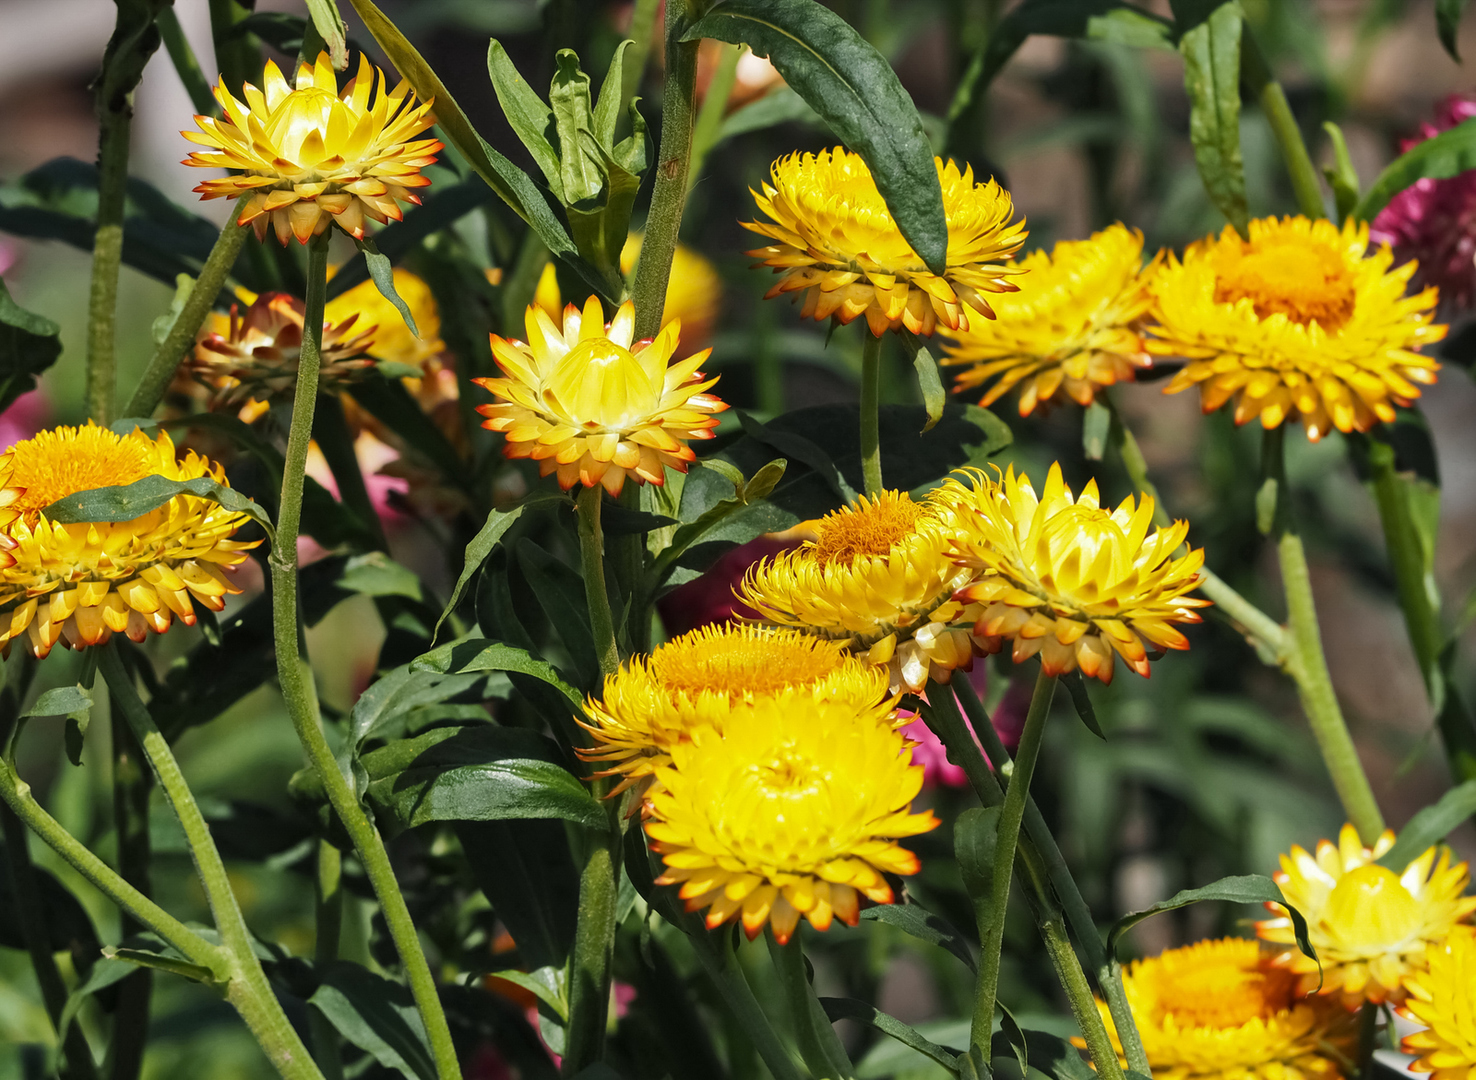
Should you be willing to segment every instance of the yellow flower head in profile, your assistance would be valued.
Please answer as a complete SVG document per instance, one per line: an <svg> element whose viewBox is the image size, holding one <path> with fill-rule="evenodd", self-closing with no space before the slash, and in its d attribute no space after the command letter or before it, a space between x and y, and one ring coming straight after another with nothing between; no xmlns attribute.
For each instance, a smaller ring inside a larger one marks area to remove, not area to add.
<svg viewBox="0 0 1476 1080"><path fill-rule="evenodd" d="M1326 1000L1299 996L1293 975L1269 964L1254 940L1228 938L1203 941L1132 963L1124 973L1124 990L1155 1078L1168 1080L1338 1080L1343 1075L1336 1054L1353 1057L1357 1035L1350 1016ZM1100 1000L1097 1005L1121 1057L1121 1046L1108 1008Z"/></svg>
<svg viewBox="0 0 1476 1080"><path fill-rule="evenodd" d="M421 202L413 190L431 183L419 170L433 163L443 144L435 139L415 139L435 123L430 101L418 105L405 82L388 91L384 75L362 57L357 74L340 93L328 53L320 53L315 65L301 64L294 89L271 60L265 66L262 89L246 83L241 102L221 83L213 91L225 114L219 119L197 115L198 132L182 132L185 138L209 150L191 152L184 165L233 170L232 176L204 181L194 189L205 198L245 198L237 224L252 224L258 239L264 239L269 222L282 245L293 235L303 244L335 222L348 234L362 240L366 216L382 223L402 218L399 202Z"/></svg>
<svg viewBox="0 0 1476 1080"><path fill-rule="evenodd" d="M141 642L149 630L165 633L177 615L187 626L195 623L192 598L218 612L226 595L239 592L222 570L245 561L245 552L261 541L239 542L231 538L250 518L207 500L183 494L134 520L114 523L62 524L50 520L43 510L71 494L100 487L127 485L154 474L181 481L205 476L225 484L221 468L191 452L180 461L167 434L151 440L138 429L124 437L90 424L81 428L59 427L17 443L0 458L0 540L12 563L0 570L0 643L7 651L12 641L26 634L33 655L41 659L60 641L73 648L103 644L116 632Z"/></svg>
<svg viewBox="0 0 1476 1080"><path fill-rule="evenodd" d="M658 786L651 797L646 832L667 866L657 883L677 885L689 911L705 909L709 929L738 918L751 939L769 922L778 941L787 942L802 915L822 931L836 918L854 926L862 896L880 904L894 898L884 874L915 874L920 861L896 841L931 830L940 823L931 812L909 812L923 782L923 767L914 764L903 734L842 697L813 697L798 711L780 699L761 697L729 704L721 726L700 727L670 749L671 763L657 770Z"/></svg>
<svg viewBox="0 0 1476 1080"><path fill-rule="evenodd" d="M693 728L710 725L720 731L732 703L767 698L782 702L798 716L806 715L810 699L848 701L858 713L875 710L879 722L887 722L892 707L885 672L851 656L843 645L790 630L747 625L719 624L693 630L661 645L648 656L632 658L619 672L606 678L601 700L589 699L585 711L593 723L585 725L597 741L596 747L580 751L582 758L605 764L605 775L622 774L625 778L613 794L650 776L670 761L671 746L690 737Z"/></svg>
<svg viewBox="0 0 1476 1080"><path fill-rule="evenodd" d="M1085 675L1111 683L1115 653L1144 678L1151 673L1147 649L1188 649L1188 639L1172 624L1200 622L1196 609L1210 603L1187 595L1199 582L1203 549L1175 557L1187 534L1188 522L1155 528L1153 499L1128 497L1112 512L1101 507L1096 482L1090 480L1075 500L1066 486L1058 464L1053 464L1039 499L1024 474L970 471L967 484L951 477L939 490L939 498L952 507L957 525L955 548L961 564L973 569L976 580L958 593L958 599L983 606L974 630L996 652L1006 639L1013 640L1013 657L1017 664L1039 653L1046 674L1057 675L1080 668Z"/></svg>
<svg viewBox="0 0 1476 1080"><path fill-rule="evenodd" d="M1435 1080L1469 1080L1476 1071L1476 930L1467 926L1454 927L1443 941L1429 943L1427 947L1425 968L1407 977L1405 983L1409 996L1399 1010L1406 1018L1426 1025L1426 1029L1406 1036L1401 1045L1405 1053L1417 1056L1418 1060L1409 1066L1412 1071L1435 1074Z"/></svg>
<svg viewBox="0 0 1476 1080"><path fill-rule="evenodd" d="M945 344L944 366L962 367L955 380L955 393L989 385L979 403L987 407L1013 389L1020 389L1019 414L1027 417L1038 406L1049 406L1061 393L1085 407L1092 403L1099 388L1134 379L1136 370L1151 366L1138 327L1151 302L1142 273L1142 234L1117 223L1086 240L1058 242L1050 253L1037 249L1011 265L1027 273L1018 292L1001 295L993 301L997 320L972 320L967 327L949 333L953 340Z"/></svg>
<svg viewBox="0 0 1476 1080"><path fill-rule="evenodd" d="M973 576L950 560L946 525L933 501L916 502L906 492L884 491L873 498L865 496L815 522L816 537L799 547L758 563L747 572L740 588L741 598L766 621L844 643L888 669L892 685L918 692L931 676L946 682L954 669L970 667L975 653L969 630L952 624L973 618L953 596Z"/></svg>
<svg viewBox="0 0 1476 1080"><path fill-rule="evenodd" d="M1394 405L1409 405L1421 392L1416 383L1434 384L1439 363L1412 350L1443 339L1447 327L1432 323L1437 296L1434 288L1406 297L1406 287L1417 266L1412 261L1391 269L1393 256L1387 245L1370 254L1368 225L1350 221L1343 229L1326 220L1292 217L1252 220L1246 241L1231 228L1189 246L1182 261L1170 255L1149 280L1154 296L1149 352L1182 357L1188 362L1164 390L1171 394L1198 385L1206 414L1233 400L1236 424L1258 418L1267 430L1297 416L1313 441L1334 427L1346 434L1395 420Z"/></svg>
<svg viewBox="0 0 1476 1080"><path fill-rule="evenodd" d="M758 207L772 221L742 223L744 227L774 242L748 253L783 276L767 297L798 291L805 293L802 315L824 321L833 315L846 324L863 314L874 336L904 326L915 334L931 335L939 323L953 330L970 324L969 309L986 319L994 315L983 294L1014 291L1009 277L1021 271L1005 262L1024 244L1025 222L1009 224L1014 212L1010 195L993 180L976 185L970 166L960 173L955 163L936 159L949 235L946 272L942 277L931 272L898 229L862 157L839 148L817 154L792 154L775 162L761 193L753 192Z"/></svg>
<svg viewBox="0 0 1476 1080"><path fill-rule="evenodd" d="M561 329L536 305L526 309L527 343L491 336L494 357L506 377L472 380L499 399L496 404L479 406L477 411L488 418L482 426L506 434L505 455L512 459L529 458L539 463L540 475L556 474L562 488L602 484L611 495L619 494L628 475L640 482L663 484L666 466L683 472L695 457L687 442L708 437L726 403L706 392L718 379L706 380L699 368L711 353L708 349L675 363L670 362L679 342L680 323L668 322L654 339L633 343L634 307L629 301L621 305L611 323L605 325L600 298L591 295L582 312L572 304L565 309Z"/></svg>
<svg viewBox="0 0 1476 1080"><path fill-rule="evenodd" d="M1299 910L1308 923L1309 937L1322 967L1296 949L1290 920L1280 905L1265 905L1279 917L1256 924L1260 938L1290 947L1276 961L1300 976L1300 992L1315 992L1338 996L1350 1011L1365 1002L1401 1002L1406 994L1404 979L1424 967L1427 944L1444 940L1454 926L1476 910L1476 897L1462 896L1470 878L1464 862L1452 864L1449 849L1431 847L1398 874L1375 861L1394 845L1394 833L1385 831L1371 849L1365 848L1352 824L1343 826L1337 844L1321 840L1314 856L1298 845L1280 859L1281 869L1274 877L1287 901Z"/></svg>

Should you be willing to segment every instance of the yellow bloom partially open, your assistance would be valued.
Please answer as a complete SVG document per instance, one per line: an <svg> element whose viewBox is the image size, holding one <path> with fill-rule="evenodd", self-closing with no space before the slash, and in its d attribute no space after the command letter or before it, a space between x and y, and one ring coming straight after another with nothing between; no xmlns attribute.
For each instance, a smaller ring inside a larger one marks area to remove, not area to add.
<svg viewBox="0 0 1476 1080"><path fill-rule="evenodd" d="M245 197L238 224L252 224L258 239L264 239L269 223L284 246L291 235L304 244L334 221L347 233L361 240L366 216L382 223L402 218L399 202L420 203L414 190L431 183L419 170L433 163L443 144L434 139L414 139L434 124L430 101L418 105L405 82L387 91L385 76L362 57L357 74L340 93L328 53L320 53L315 65L301 64L294 89L273 61L266 64L262 89L246 83L242 103L221 83L213 91L225 114L219 119L197 115L198 132L182 132L185 138L209 150L191 152L184 165L235 170L232 176L204 181L194 189L203 199Z"/></svg>
<svg viewBox="0 0 1476 1080"><path fill-rule="evenodd" d="M33 655L44 658L59 640L74 648L103 644L116 632L141 642L150 630L163 634L176 616L188 626L195 622L192 598L218 612L227 594L239 592L222 570L240 563L259 541L239 542L231 538L250 518L204 499L184 494L130 522L61 525L47 518L44 509L71 494L100 487L126 485L155 474L179 481L205 476L225 484L221 468L191 452L177 462L173 444L165 433L153 441L138 430L124 437L90 424L80 428L59 427L15 444L0 459L0 546L12 563L0 569L0 649L26 634Z"/></svg>
<svg viewBox="0 0 1476 1080"><path fill-rule="evenodd" d="M561 329L536 305L526 312L528 343L491 336L494 357L506 377L472 380L498 397L498 403L477 407L488 419L483 426L506 435L504 454L512 459L529 458L539 463L541 475L555 474L562 488L602 484L611 495L619 493L628 475L637 481L663 484L666 467L684 472L695 457L687 442L708 437L726 403L706 392L718 379L706 380L699 368L711 353L708 349L675 363L670 363L679 341L680 323L668 322L654 340L633 342L634 306L628 301L620 306L611 324L605 325L600 298L591 295L582 312L572 304L565 309Z"/></svg>
<svg viewBox="0 0 1476 1080"><path fill-rule="evenodd" d="M1200 942L1132 963L1123 974L1124 990L1154 1076L1163 1080L1338 1080L1344 1074L1337 1056L1353 1057L1356 1029L1347 1014L1324 999L1304 999L1296 992L1294 976L1269 964L1254 940L1228 938ZM1099 1001L1098 1007L1121 1058L1121 1046L1108 1008Z"/></svg>
<svg viewBox="0 0 1476 1080"><path fill-rule="evenodd" d="M1425 968L1407 977L1405 983L1409 996L1399 1010L1406 1018L1428 1026L1407 1036L1402 1041L1403 1052L1419 1057L1410 1067L1414 1072L1433 1073L1436 1080L1469 1080L1476 1072L1476 929L1462 925L1455 928L1442 941L1429 943L1426 951Z"/></svg>
<svg viewBox="0 0 1476 1080"><path fill-rule="evenodd" d="M946 344L943 365L963 368L956 377L954 389L959 393L989 384L979 404L988 406L1014 388L1020 388L1019 415L1028 416L1038 405L1049 406L1062 393L1084 407L1092 403L1099 388L1134 379L1136 370L1151 366L1138 327L1151 302L1142 274L1142 234L1117 223L1085 240L1058 242L1050 253L1040 249L1009 265L1027 273L1018 292L1003 294L993 300L996 320L971 320L967 327L945 333L954 339Z"/></svg>
<svg viewBox="0 0 1476 1080"><path fill-rule="evenodd" d="M1010 195L993 180L977 185L970 166L960 173L955 163L936 159L949 233L946 270L942 277L931 272L900 233L862 157L837 148L814 155L794 153L775 162L761 193L753 192L758 207L771 221L742 223L744 227L774 242L748 253L783 276L767 297L798 291L805 293L802 315L824 321L833 315L845 324L864 314L873 335L904 326L914 333L930 335L939 323L951 329L970 325L969 309L987 319L994 315L983 294L1014 291L1010 277L1022 271L1005 263L1024 244L1025 222L1009 223L1014 211Z"/></svg>
<svg viewBox="0 0 1476 1080"><path fill-rule="evenodd" d="M1432 323L1437 294L1433 288L1406 297L1406 287L1417 266L1412 261L1391 269L1392 253L1386 245L1370 253L1368 225L1351 221L1341 228L1326 220L1292 217L1252 220L1247 241L1231 228L1189 246L1182 261L1170 255L1149 281L1154 295L1149 352L1189 361L1164 390L1171 394L1198 385L1206 414L1233 400L1236 423L1257 419L1269 430L1294 417L1302 421L1309 439L1317 440L1334 427L1346 434L1395 420L1394 405L1410 405L1422 393L1416 383L1434 384L1439 363L1413 350L1444 338L1447 327Z"/></svg>
<svg viewBox="0 0 1476 1080"><path fill-rule="evenodd" d="M1153 527L1154 500L1129 496L1112 512L1101 507L1096 482L1090 480L1076 499L1065 485L1059 465L1053 464L1039 499L1024 474L968 471L966 483L950 477L936 497L951 507L958 530L953 542L959 561L979 578L958 593L958 599L983 606L974 631L990 651L998 651L1005 640L1013 640L1013 657L1017 663L1039 653L1046 674L1058 675L1080 667L1084 674L1111 683L1115 653L1144 678L1151 673L1147 649L1188 649L1188 639L1172 624L1200 622L1195 609L1210 602L1186 595L1199 583L1202 549L1174 557L1187 536L1187 521L1165 528Z"/></svg>
<svg viewBox="0 0 1476 1080"><path fill-rule="evenodd" d="M769 922L778 941L787 942L802 915L822 931L836 918L854 926L862 896L882 904L894 899L885 875L916 873L919 859L896 841L931 830L940 823L931 812L910 813L911 803L921 789L924 769L914 764L902 733L841 697L808 698L800 711L774 697L729 702L721 726L696 727L687 739L671 746L671 763L659 769L645 830L667 867L658 884L677 885L689 911L705 909L709 929L738 918L751 939Z"/></svg>
<svg viewBox="0 0 1476 1080"><path fill-rule="evenodd" d="M1476 897L1463 896L1470 877L1465 862L1452 863L1449 849L1431 847L1398 874L1375 862L1394 845L1394 833L1385 831L1372 849L1364 847L1352 825L1344 825L1337 844L1321 840L1314 856L1298 845L1281 858L1281 870L1274 876L1285 897L1307 920L1310 939L1322 967L1296 949L1290 920L1278 904L1265 905L1281 917L1257 923L1257 934L1266 940L1288 946L1277 961L1300 976L1301 991L1337 994L1350 1011L1365 1002L1401 1002L1406 995L1405 979L1424 967L1427 945L1443 941L1455 925L1476 910Z"/></svg>

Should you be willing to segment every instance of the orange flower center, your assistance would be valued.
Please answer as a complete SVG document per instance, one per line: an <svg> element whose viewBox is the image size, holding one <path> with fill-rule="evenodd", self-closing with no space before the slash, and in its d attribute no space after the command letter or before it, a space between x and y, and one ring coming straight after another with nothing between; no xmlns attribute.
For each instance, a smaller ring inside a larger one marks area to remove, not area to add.
<svg viewBox="0 0 1476 1080"><path fill-rule="evenodd" d="M1375 863L1353 869L1343 875L1330 893L1320 923L1325 930L1345 944L1378 952L1387 947L1403 945L1417 936L1422 924L1420 900L1411 894L1393 871Z"/></svg>
<svg viewBox="0 0 1476 1080"><path fill-rule="evenodd" d="M1335 332L1352 316L1357 299L1352 279L1337 252L1303 244L1281 243L1249 249L1227 260L1218 268L1215 293L1216 302L1233 303L1249 298L1258 316L1264 320L1279 312L1292 321L1305 325L1315 321L1326 331Z"/></svg>
<svg viewBox="0 0 1476 1080"><path fill-rule="evenodd" d="M926 513L925 507L912 501L906 493L883 492L873 500L862 497L855 508L847 508L831 513L821 520L812 554L822 566L834 562L848 564L858 556L880 556L888 554L896 545L912 536Z"/></svg>
<svg viewBox="0 0 1476 1080"><path fill-rule="evenodd" d="M730 637L723 640L704 638L670 643L652 655L650 662L652 672L666 689L694 694L703 691L735 695L744 694L771 695L787 687L812 684L836 669L840 661L836 646L817 638L757 637L747 639Z"/></svg>
<svg viewBox="0 0 1476 1080"><path fill-rule="evenodd" d="M1242 959L1221 954L1209 962L1173 972L1172 984L1162 987L1162 1009L1165 1016L1172 1016L1182 1027L1237 1028L1255 1019L1266 1019L1291 1006L1295 976L1284 970L1264 967L1258 964L1246 965Z"/></svg>
<svg viewBox="0 0 1476 1080"><path fill-rule="evenodd" d="M11 451L9 476L4 482L4 487L23 489L23 494L9 507L32 520L38 512L60 499L76 492L102 487L129 484L153 474L152 444L145 439L123 439L104 428L88 426L76 430L74 437L67 429L44 431L33 438L15 444Z"/></svg>

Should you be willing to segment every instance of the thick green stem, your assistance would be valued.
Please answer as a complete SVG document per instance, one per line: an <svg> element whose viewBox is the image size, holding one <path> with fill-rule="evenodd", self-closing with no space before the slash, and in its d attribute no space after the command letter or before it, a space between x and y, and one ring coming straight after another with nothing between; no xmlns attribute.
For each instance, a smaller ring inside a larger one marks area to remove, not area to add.
<svg viewBox="0 0 1476 1080"><path fill-rule="evenodd" d="M632 295L635 306L635 338L654 337L660 330L673 257L677 245L687 189L692 144L698 41L684 42L679 40L689 21L689 10L694 0L670 0L666 5L666 74L663 96L662 128L655 181Z"/></svg>
<svg viewBox="0 0 1476 1080"><path fill-rule="evenodd" d="M1108 1080L1125 1080L1121 1064L1061 919L1057 917L1045 920L1041 927L1041 933L1059 980L1066 993L1070 1007L1080 1029L1098 1076Z"/></svg>
<svg viewBox="0 0 1476 1080"><path fill-rule="evenodd" d="M439 1080L459 1080L460 1073L454 1046L429 965L382 840L338 762L322 730L313 675L300 649L296 549L300 526L306 462L317 398L329 234L324 232L309 243L303 338L291 425L289 431L276 536L271 560L274 640L279 682L293 725L330 802L352 841L374 890L428 1034Z"/></svg>
<svg viewBox="0 0 1476 1080"><path fill-rule="evenodd" d="M561 1066L561 1075L572 1077L603 1058L611 984L619 867L608 835L592 835L590 848L581 875L576 930L572 956L569 1021L565 1054ZM619 836L618 821L611 821L615 836Z"/></svg>
<svg viewBox="0 0 1476 1080"><path fill-rule="evenodd" d="M156 349L141 379L125 407L124 416L145 417L150 415L163 397L181 361L194 343L198 332L233 268L247 235L251 232L250 226L238 226L233 219L223 227L184 304L164 340Z"/></svg>
<svg viewBox="0 0 1476 1080"><path fill-rule="evenodd" d="M229 876L203 816L169 746L138 694L113 642L99 649L99 668L108 685L115 708L122 712L183 830L218 931L229 958L225 994L242 1014L271 1062L284 1077L321 1080L321 1075L281 1008L254 951L254 943L229 880Z"/></svg>
<svg viewBox="0 0 1476 1080"><path fill-rule="evenodd" d="M320 972L338 959L342 927L344 897L342 883L342 856L340 851L326 840L319 840L315 876L315 909L316 933L314 953L314 965ZM315 1059L326 1080L341 1080L343 1072L338 1033L332 1023L316 1008L309 1008L309 1019Z"/></svg>
<svg viewBox="0 0 1476 1080"><path fill-rule="evenodd" d="M833 1026L819 1003L809 980L797 926L788 941L782 944L777 941L770 927L766 932L769 948L784 996L785 1011L791 1019L801 1057L816 1080L847 1080L854 1075L854 1069L836 1035Z"/></svg>
<svg viewBox="0 0 1476 1080"><path fill-rule="evenodd" d="M100 134L98 165L98 216L94 242L89 301L86 376L87 413L101 426L107 426L114 418L116 386L116 305L123 241L123 225L132 109L99 110Z"/></svg>
<svg viewBox="0 0 1476 1080"><path fill-rule="evenodd" d="M991 1043L1005 921L1021 824L1025 814L1029 787L1038 756L1057 681L1042 666L1030 704L1000 813L995 850L990 903L992 914L981 949L970 1043L988 1055ZM996 771L1003 770L1004 762L996 763Z"/></svg>
<svg viewBox="0 0 1476 1080"><path fill-rule="evenodd" d="M124 879L147 895L151 892L150 872L151 852L149 824L150 778L139 748L123 716L116 709L112 711L113 804L118 868ZM146 1047L154 973L143 967L122 981L113 1021L113 1035L109 1048L108 1074L111 1080L135 1080L140 1074ZM143 928L125 913L122 923L124 937Z"/></svg>
<svg viewBox="0 0 1476 1080"><path fill-rule="evenodd" d="M715 986L745 1039L751 1043L775 1080L807 1080L756 998L738 963L731 942L731 933L724 929L716 935L710 934L699 920L689 918L683 927L706 974Z"/></svg>
<svg viewBox="0 0 1476 1080"><path fill-rule="evenodd" d="M1326 216L1319 173L1311 158L1298 124L1291 110L1283 88L1273 77L1268 65L1250 29L1247 25L1242 32L1241 51L1243 76L1256 96L1269 123L1289 173L1298 207L1305 216L1315 219Z"/></svg>
<svg viewBox="0 0 1476 1080"><path fill-rule="evenodd" d="M588 611L602 675L611 675L619 668L619 659L612 614L604 574L604 537L601 522L603 489L597 485L581 489L577 503L581 561Z"/></svg>
<svg viewBox="0 0 1476 1080"><path fill-rule="evenodd" d="M883 489L879 428L879 419L882 339L863 326L863 345L860 396L860 447L865 493L875 499Z"/></svg>

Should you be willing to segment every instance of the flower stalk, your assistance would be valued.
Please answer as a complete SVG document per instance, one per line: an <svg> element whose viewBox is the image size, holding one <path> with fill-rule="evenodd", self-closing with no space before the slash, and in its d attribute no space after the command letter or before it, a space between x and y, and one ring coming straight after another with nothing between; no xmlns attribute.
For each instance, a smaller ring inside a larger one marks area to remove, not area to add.
<svg viewBox="0 0 1476 1080"><path fill-rule="evenodd" d="M1320 179L1282 85L1273 78L1267 62L1248 25L1243 28L1241 41L1242 75L1260 103L1287 168L1298 207L1305 216L1315 219L1326 216Z"/></svg>
<svg viewBox="0 0 1476 1080"><path fill-rule="evenodd" d="M118 283L122 256L123 226L132 108L99 108L100 135L98 163L98 217L94 239L89 300L86 375L86 396L88 412L102 425L110 424L114 416L116 385L116 314Z"/></svg>
<svg viewBox="0 0 1476 1080"><path fill-rule="evenodd" d="M860 448L865 494L872 497L879 495L884 488L881 465L879 423L882 338L866 330L863 334L863 345L860 396Z"/></svg>
<svg viewBox="0 0 1476 1080"><path fill-rule="evenodd" d="M854 1069L819 1002L809 980L799 934L795 933L785 944L779 944L770 928L765 933L773 962L784 996L785 1010L791 1019L802 1059L816 1080L849 1080L854 1074Z"/></svg>
<svg viewBox="0 0 1476 1080"><path fill-rule="evenodd" d="M710 935L694 917L685 914L683 927L704 970L732 1015L744 1037L749 1040L775 1080L808 1080L780 1038L753 992L739 965L732 943L732 935L726 932Z"/></svg>

